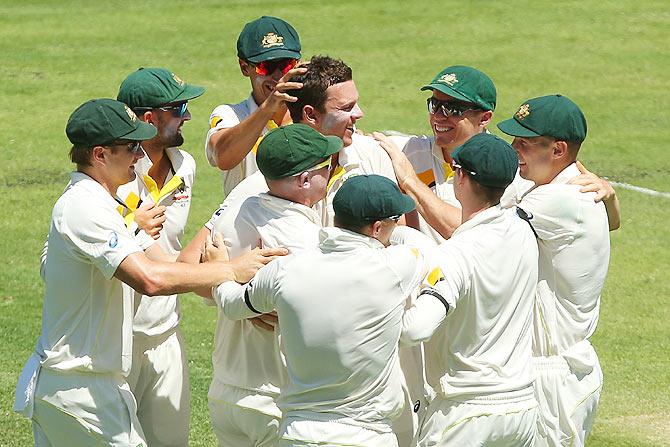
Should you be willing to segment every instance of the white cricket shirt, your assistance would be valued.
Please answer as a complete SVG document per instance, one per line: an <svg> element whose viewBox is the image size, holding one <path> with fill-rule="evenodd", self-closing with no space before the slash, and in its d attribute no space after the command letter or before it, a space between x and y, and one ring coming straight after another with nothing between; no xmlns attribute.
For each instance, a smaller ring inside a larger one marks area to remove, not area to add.
<svg viewBox="0 0 670 447"><path fill-rule="evenodd" d="M292 253L316 247L319 241L318 236L321 227L319 218L312 208L265 193L245 199L238 207L234 204L224 210L212 229L212 234L222 233L228 244L229 257L234 258L255 247L287 247ZM280 388L286 381L286 368L280 352L278 333L256 328L253 324L246 320L234 321L229 319L219 310L214 342L213 363L213 374L215 379L228 385L277 396ZM214 288L214 299L221 303L219 288ZM254 404L252 400L247 400L245 404L253 408Z"/></svg>
<svg viewBox="0 0 670 447"><path fill-rule="evenodd" d="M539 253L539 279L534 317L534 356L550 356L557 355L578 356L583 352L588 357L589 348L581 343L587 340L595 331L598 320L601 294L608 269L610 251L609 228L604 203L594 203L594 193L580 193L580 186L565 184L572 178L580 174L574 162L556 176L549 184L533 187L516 197L512 203L532 214L531 222L538 235ZM596 359L581 359L593 364Z"/></svg>
<svg viewBox="0 0 670 447"><path fill-rule="evenodd" d="M282 342L288 368L289 382L282 389L278 404L285 418L330 420L334 417L340 422L362 426L382 432L390 432L390 422L400 414L404 401L402 386L403 379L398 360L398 344L406 299L422 280L424 272L423 262L418 252L404 246L385 247L376 239L330 226L321 230L319 248L281 258L262 269L247 287L229 282L221 286L224 313L232 318L246 318L255 314L252 307L261 313L277 309Z"/></svg>
<svg viewBox="0 0 670 447"><path fill-rule="evenodd" d="M142 251L116 209L119 204L99 183L83 173L73 171L69 186L54 206L48 241L49 248L46 261L45 278L46 288L42 316L42 330L36 349L42 361L42 367L62 371L79 371L101 373L128 373L131 364L132 348L132 289L122 287L122 282L113 276L120 263L130 254Z"/></svg>
<svg viewBox="0 0 670 447"><path fill-rule="evenodd" d="M167 148L166 153L170 160L172 168L165 180L163 188L159 190L155 182L148 174L153 164L148 156L139 159L135 166L136 180L118 187L117 196L133 211L142 204L152 203L166 206L166 219L157 242L164 252L175 255L183 248L181 242L189 213L196 167L195 161L190 154L177 148ZM133 324L135 332L150 336L163 335L177 326L180 320L179 305L177 295L147 297L135 292L135 311ZM133 216L127 215L126 222Z"/></svg>
<svg viewBox="0 0 670 447"><path fill-rule="evenodd" d="M343 183L348 179L356 175L377 174L388 178L397 183L396 177L389 156L374 138L355 133L352 136L352 144L341 149L338 156L338 165L332 175L328 185L326 197L313 206L321 218L324 226L334 226L334 212L332 204L335 195Z"/></svg>
<svg viewBox="0 0 670 447"><path fill-rule="evenodd" d="M530 227L511 210L504 210L497 206L482 211L460 226L449 240L439 246L442 255L436 260L446 278L433 286L453 307L442 324L425 344L427 380L440 396L465 398L496 393L522 390L532 385L534 378L532 367L532 313L538 277L538 252L537 243Z"/></svg>

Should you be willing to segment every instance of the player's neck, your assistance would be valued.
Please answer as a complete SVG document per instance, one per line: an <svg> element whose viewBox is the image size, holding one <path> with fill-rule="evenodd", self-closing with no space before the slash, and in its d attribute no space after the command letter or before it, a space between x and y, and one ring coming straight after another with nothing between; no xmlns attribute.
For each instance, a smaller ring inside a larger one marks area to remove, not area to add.
<svg viewBox="0 0 670 447"><path fill-rule="evenodd" d="M152 165L147 174L156 182L158 187L161 189L171 168L171 163L167 155L166 150L167 148L161 145L158 145L147 140L143 145L143 147L147 157L151 160Z"/></svg>

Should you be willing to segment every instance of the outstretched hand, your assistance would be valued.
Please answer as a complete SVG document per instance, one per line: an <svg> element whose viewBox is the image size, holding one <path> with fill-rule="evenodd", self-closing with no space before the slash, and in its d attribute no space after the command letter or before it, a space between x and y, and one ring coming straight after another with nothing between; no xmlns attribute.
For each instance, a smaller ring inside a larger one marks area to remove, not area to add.
<svg viewBox="0 0 670 447"><path fill-rule="evenodd" d="M268 248L256 248L230 261L234 271L235 281L242 284L249 282L260 268L281 256L286 256L289 252L286 248L281 247L272 249Z"/></svg>

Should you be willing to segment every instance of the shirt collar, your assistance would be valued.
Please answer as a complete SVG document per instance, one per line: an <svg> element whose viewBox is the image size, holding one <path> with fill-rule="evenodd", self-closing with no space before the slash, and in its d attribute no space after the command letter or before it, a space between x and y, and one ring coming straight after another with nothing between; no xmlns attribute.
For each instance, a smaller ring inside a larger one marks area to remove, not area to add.
<svg viewBox="0 0 670 447"><path fill-rule="evenodd" d="M320 242L319 247L325 252L340 252L349 251L364 247L379 249L383 249L384 245L376 239L357 233L347 230L335 227L325 227L320 230L319 237Z"/></svg>
<svg viewBox="0 0 670 447"><path fill-rule="evenodd" d="M284 213L292 213L301 214L312 222L320 227L321 225L321 220L317 212L313 209L302 204L288 200L266 193L260 193L259 195L260 205L268 209L278 211Z"/></svg>
<svg viewBox="0 0 670 447"><path fill-rule="evenodd" d="M553 184L564 184L574 177L580 175L580 171L577 167L575 161L565 168L559 173L556 176L550 183Z"/></svg>
<svg viewBox="0 0 670 447"><path fill-rule="evenodd" d="M70 184L68 188L73 186L78 183L85 187L89 191L108 202L115 207L118 205L118 199L112 195L97 181L85 173L78 171L74 171L70 173Z"/></svg>
<svg viewBox="0 0 670 447"><path fill-rule="evenodd" d="M473 217L469 220L462 224L456 229L452 235L452 237L458 234L469 230L473 228L478 225L488 223L499 218L503 215L504 211L499 203L478 213Z"/></svg>

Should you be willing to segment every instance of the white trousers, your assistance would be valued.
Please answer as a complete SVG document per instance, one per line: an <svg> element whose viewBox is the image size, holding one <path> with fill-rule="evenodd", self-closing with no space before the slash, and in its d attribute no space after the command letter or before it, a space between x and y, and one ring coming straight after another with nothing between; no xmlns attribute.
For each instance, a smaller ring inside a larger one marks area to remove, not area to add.
<svg viewBox="0 0 670 447"><path fill-rule="evenodd" d="M536 434L537 404L534 398L532 388L521 392L501 393L488 397L484 397L461 401L447 399L441 396L434 399L429 405L426 419L420 431L417 446L422 447L434 446L475 447L483 446L492 447L532 447Z"/></svg>
<svg viewBox="0 0 670 447"><path fill-rule="evenodd" d="M535 387L536 397L539 405L538 434L535 446L564 447L562 446L583 447L595 420L597 407L603 383L603 376L600 364L596 361L592 371L587 374L572 371L565 360L561 357L534 357L534 365L537 376Z"/></svg>
<svg viewBox="0 0 670 447"><path fill-rule="evenodd" d="M263 395L250 391L224 384L214 379L210 386L208 394L208 403L212 426L217 438L219 447L264 447L277 446L279 441L279 427L281 419L281 413L276 405L274 397Z"/></svg>
<svg viewBox="0 0 670 447"><path fill-rule="evenodd" d="M96 446L135 447L147 445L136 414L135 400L126 382L120 375L84 373L61 373L43 368L39 373L35 395L35 403L32 421L36 447L64 446L73 447Z"/></svg>
<svg viewBox="0 0 670 447"><path fill-rule="evenodd" d="M382 433L358 426L331 421L297 420L288 420L282 424L279 447L398 447L396 435L392 432Z"/></svg>
<svg viewBox="0 0 670 447"><path fill-rule="evenodd" d="M137 415L149 446L154 447L188 447L190 408L190 395L188 373L188 365L182 332L178 329L160 337L148 337L133 335L133 353L131 370L127 380L137 402Z"/></svg>

